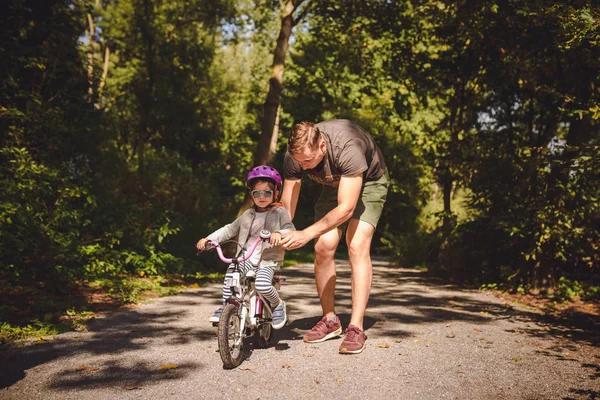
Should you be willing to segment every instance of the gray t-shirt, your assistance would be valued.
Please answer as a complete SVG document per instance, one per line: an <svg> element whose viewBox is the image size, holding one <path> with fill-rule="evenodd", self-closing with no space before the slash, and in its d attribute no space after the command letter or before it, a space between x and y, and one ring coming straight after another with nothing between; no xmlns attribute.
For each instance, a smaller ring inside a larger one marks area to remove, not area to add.
<svg viewBox="0 0 600 400"><path fill-rule="evenodd" d="M363 173L363 182L378 180L385 172L386 165L381 151L377 146L370 134L357 124L349 120L332 120L319 123L316 125L326 141L327 153L322 162L313 169L305 170L309 177L320 184L338 187L341 176L351 176ZM304 172L300 165L287 151L284 160L284 179L302 179Z"/></svg>

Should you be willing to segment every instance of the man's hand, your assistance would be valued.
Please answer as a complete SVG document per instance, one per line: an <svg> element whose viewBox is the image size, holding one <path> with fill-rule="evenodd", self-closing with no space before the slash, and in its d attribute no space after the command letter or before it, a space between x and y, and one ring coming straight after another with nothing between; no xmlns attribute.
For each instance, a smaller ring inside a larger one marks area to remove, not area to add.
<svg viewBox="0 0 600 400"><path fill-rule="evenodd" d="M269 242L272 246L277 246L280 244L281 240L281 233L277 232L273 232L270 237Z"/></svg>
<svg viewBox="0 0 600 400"><path fill-rule="evenodd" d="M314 238L312 237L303 230L294 231L287 233L285 237L284 236L280 243L286 250L293 250L302 247L311 240Z"/></svg>
<svg viewBox="0 0 600 400"><path fill-rule="evenodd" d="M204 238L199 240L196 246L197 249L202 251L203 250L205 249L207 240L208 239Z"/></svg>

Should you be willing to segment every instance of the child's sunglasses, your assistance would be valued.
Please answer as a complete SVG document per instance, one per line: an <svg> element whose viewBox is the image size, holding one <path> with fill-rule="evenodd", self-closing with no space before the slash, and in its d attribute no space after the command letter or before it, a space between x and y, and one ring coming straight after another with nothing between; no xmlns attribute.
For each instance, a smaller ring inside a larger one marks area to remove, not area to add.
<svg viewBox="0 0 600 400"><path fill-rule="evenodd" d="M252 190L251 193L252 197L257 198L261 197L270 198L273 196L273 190Z"/></svg>

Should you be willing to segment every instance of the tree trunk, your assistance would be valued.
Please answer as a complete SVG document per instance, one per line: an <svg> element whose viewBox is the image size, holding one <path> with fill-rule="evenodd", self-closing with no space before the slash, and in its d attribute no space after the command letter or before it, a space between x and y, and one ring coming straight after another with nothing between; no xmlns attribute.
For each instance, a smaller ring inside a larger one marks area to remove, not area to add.
<svg viewBox="0 0 600 400"><path fill-rule="evenodd" d="M110 54L110 49L108 45L106 45L104 58L103 69L102 75L98 86L98 99L96 104L96 108L98 109L102 108L101 97L102 93L105 83L108 71L109 66Z"/></svg>
<svg viewBox="0 0 600 400"><path fill-rule="evenodd" d="M274 52L273 61L269 83L269 89L264 106L264 113L261 125L261 133L259 138L258 149L254 161L254 165L260 165L271 164L275 154L278 139L279 127L278 123L283 89L283 81L285 66L285 60L289 45L289 41L293 27L301 20L293 18L295 13L304 0L289 0L281 3L282 7L281 12L281 27ZM238 215L242 213L253 204L251 198L247 196L238 213Z"/></svg>
<svg viewBox="0 0 600 400"><path fill-rule="evenodd" d="M92 17L90 13L87 13L87 19L89 27L85 31L88 42L89 47L88 56L87 54L88 62L87 72L88 76L88 102L92 103L93 97L93 91L94 83L93 78L94 64L95 46L94 37L96 28Z"/></svg>
<svg viewBox="0 0 600 400"><path fill-rule="evenodd" d="M97 30L98 26L96 21L101 20L100 5L100 1L96 0L94 6L94 13L86 13L88 27L85 30L85 37L87 38L89 48L87 56L87 72L89 88L88 89L88 102L91 103L93 102L96 109L102 108L101 99L100 99L107 75L109 66L110 49L107 43L104 47L104 58L101 78L96 89L96 94L94 94L94 88L96 83L94 78L94 74L96 53L101 51L103 41L101 37L97 39Z"/></svg>
<svg viewBox="0 0 600 400"><path fill-rule="evenodd" d="M155 59L154 32L152 28L154 17L151 0L143 0L137 11L137 22L140 28L141 36L143 42L144 64L136 92L139 110L139 122L136 143L136 148L138 163L139 194L140 200L145 203L152 189L152 182L147 175L145 159L145 150L155 128L153 115L154 109L155 85ZM145 204L142 208L146 208Z"/></svg>
<svg viewBox="0 0 600 400"><path fill-rule="evenodd" d="M281 17L281 27L274 52L271 74L269 81L269 89L264 106L264 111L257 153L255 159L255 165L270 164L276 151L276 145L278 138L278 118L283 90L283 81L285 65L285 60L288 49L292 29L296 23L294 19L294 14L303 0L290 0L282 4Z"/></svg>
<svg viewBox="0 0 600 400"><path fill-rule="evenodd" d="M464 92L465 88L460 79L457 86L458 97L458 101L452 106L449 124L450 136L450 141L448 144L448 155L444 165L442 174L443 198L444 207L442 225L442 241L438 255L438 265L441 270L448 271L451 269L450 260L450 237L455 224L451 206L451 201L453 193L455 178L453 170L456 168L456 162L458 143L458 136L463 124Z"/></svg>
<svg viewBox="0 0 600 400"><path fill-rule="evenodd" d="M442 240L438 255L438 265L441 270L446 271L450 271L449 251L450 253L450 237L452 230L452 220L451 201L452 179L448 169L445 170L443 178L443 199L444 207L442 225Z"/></svg>

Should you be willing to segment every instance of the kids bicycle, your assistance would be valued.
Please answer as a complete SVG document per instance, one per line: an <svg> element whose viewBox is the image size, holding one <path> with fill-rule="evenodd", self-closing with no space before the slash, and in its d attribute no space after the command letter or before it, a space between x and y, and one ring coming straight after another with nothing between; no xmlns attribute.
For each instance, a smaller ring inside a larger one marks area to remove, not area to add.
<svg viewBox="0 0 600 400"><path fill-rule="evenodd" d="M226 258L219 243L208 241L207 245L215 248L220 259L225 263L233 265L232 277L225 280L225 284L230 288L232 295L227 299L218 323L212 325L218 325L218 347L224 368L231 369L240 365L244 358L247 349L246 340L254 335L257 347L267 347L270 343L272 335L272 315L271 304L255 289L255 281L256 271L251 268L244 276L240 270L239 264L249 259L258 245L270 239L271 232L262 229L259 237L244 254L244 251L239 258ZM280 286L278 277L274 277L274 285L278 290Z"/></svg>

